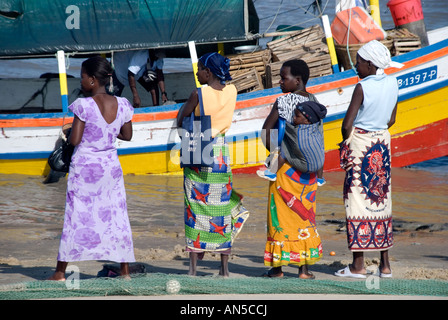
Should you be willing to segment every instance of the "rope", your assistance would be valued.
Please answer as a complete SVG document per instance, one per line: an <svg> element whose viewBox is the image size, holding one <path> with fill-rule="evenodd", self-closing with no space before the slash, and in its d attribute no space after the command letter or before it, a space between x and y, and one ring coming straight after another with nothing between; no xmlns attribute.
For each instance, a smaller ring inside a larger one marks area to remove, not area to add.
<svg viewBox="0 0 448 320"><path fill-rule="evenodd" d="M273 15L268 16L258 19L261 21L273 17L272 21L264 33L253 35L256 37L263 37L263 34L267 33L272 26L276 20L278 16L302 9L305 14L310 13L313 17L309 19L293 25L287 27L302 26L311 21L318 19L320 19L323 13L328 5L329 0L326 0L325 4L322 9L321 4L320 5L321 0L316 0L308 6L308 8L303 7L299 2L296 3L298 7L297 8L288 10L281 12L280 11L283 5L283 0L281 0L277 12ZM318 15L315 14L309 10L311 6L318 9ZM277 30L280 31L282 30Z"/></svg>
<svg viewBox="0 0 448 320"><path fill-rule="evenodd" d="M350 53L349 48L349 43L350 29L352 13L352 8L350 8L349 13L349 20L347 32L347 42L346 49L348 56L350 64L353 70L357 73L356 69L353 64Z"/></svg>

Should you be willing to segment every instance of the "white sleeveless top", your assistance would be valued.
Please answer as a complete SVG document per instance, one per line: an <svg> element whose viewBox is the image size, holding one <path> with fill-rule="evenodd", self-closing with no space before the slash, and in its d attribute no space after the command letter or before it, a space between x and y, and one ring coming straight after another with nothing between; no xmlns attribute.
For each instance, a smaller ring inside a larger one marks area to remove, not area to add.
<svg viewBox="0 0 448 320"><path fill-rule="evenodd" d="M363 91L364 99L353 125L356 127L369 131L376 131L383 130L388 128L388 123L391 117L392 112L397 102L398 96L398 85L395 77L383 74L381 75L371 75L360 81Z"/></svg>

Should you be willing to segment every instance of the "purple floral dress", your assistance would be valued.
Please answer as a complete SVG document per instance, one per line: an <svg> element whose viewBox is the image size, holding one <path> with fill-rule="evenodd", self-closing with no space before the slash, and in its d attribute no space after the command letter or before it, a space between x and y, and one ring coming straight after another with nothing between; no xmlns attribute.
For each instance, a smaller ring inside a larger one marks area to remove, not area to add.
<svg viewBox="0 0 448 320"><path fill-rule="evenodd" d="M106 122L93 98L79 98L68 108L86 124L80 144L75 148L68 176L65 215L64 225L59 248L58 261L108 260L118 262L135 262L131 229L127 211L126 195L122 170L114 143L123 124L131 120L134 110L126 98L117 97L118 107L116 119L110 125Z"/></svg>

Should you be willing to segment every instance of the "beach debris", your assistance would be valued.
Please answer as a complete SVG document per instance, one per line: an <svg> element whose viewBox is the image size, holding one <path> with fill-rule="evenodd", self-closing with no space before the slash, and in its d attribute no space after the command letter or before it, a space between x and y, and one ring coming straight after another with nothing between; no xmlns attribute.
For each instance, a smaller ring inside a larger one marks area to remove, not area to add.
<svg viewBox="0 0 448 320"><path fill-rule="evenodd" d="M166 284L166 289L167 293L172 294L176 294L180 291L181 287L180 283L176 280L168 280Z"/></svg>

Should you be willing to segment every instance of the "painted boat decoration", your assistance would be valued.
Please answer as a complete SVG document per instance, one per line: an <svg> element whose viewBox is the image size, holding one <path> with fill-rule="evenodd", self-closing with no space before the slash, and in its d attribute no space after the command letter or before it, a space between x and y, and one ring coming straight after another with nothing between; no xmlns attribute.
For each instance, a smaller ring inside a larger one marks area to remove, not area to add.
<svg viewBox="0 0 448 320"><path fill-rule="evenodd" d="M393 167L401 167L430 159L448 155L448 40L443 40L438 43L392 58L406 65L400 69L387 69L386 73L397 77L399 84L399 103L396 123L390 130L392 138ZM134 136L131 142L117 141L117 147L124 174L155 174L180 172L179 159L179 150L180 142L175 125L175 118L181 104L167 106L136 109L133 120ZM44 114L0 114L0 174L9 173L36 175L46 175L49 171L47 160L59 136L63 123L71 122L72 115L61 113L48 113ZM261 140L261 128L276 98L282 94L278 87L239 95L232 125L226 136L229 143L231 162L234 172L253 172L264 162L267 152ZM324 124L326 159L324 167L325 171L339 170L339 153L337 144L342 140L340 130L342 121L351 98L354 87L359 80L353 70L309 80L307 89L315 94L320 102L329 108Z"/></svg>

